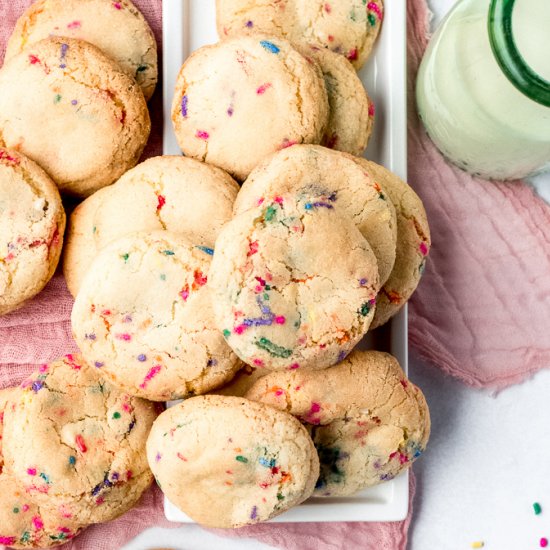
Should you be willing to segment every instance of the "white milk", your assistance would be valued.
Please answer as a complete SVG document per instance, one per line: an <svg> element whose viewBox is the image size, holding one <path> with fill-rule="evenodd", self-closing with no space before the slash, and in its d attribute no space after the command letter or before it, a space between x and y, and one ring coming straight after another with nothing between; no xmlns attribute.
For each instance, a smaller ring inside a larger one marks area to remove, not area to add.
<svg viewBox="0 0 550 550"><path fill-rule="evenodd" d="M496 179L512 179L522 177L550 167L550 109L528 98L512 85L498 66L490 46L487 25L489 0L460 0L433 36L420 67L416 90L419 113L431 138L447 158L469 172ZM550 82L550 0L517 0L512 21L513 33L519 50L529 65L542 77Z"/></svg>

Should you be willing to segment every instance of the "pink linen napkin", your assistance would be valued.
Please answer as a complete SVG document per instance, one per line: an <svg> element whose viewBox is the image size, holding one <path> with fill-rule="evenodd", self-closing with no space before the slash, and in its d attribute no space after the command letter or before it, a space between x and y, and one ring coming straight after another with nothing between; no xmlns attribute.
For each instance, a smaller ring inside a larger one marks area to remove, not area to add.
<svg viewBox="0 0 550 550"><path fill-rule="evenodd" d="M550 313L550 207L523 182L490 182L475 178L446 163L427 136L417 116L414 99L414 84L418 66L427 43L428 11L425 0L408 1L409 114L408 125L409 181L424 200L432 233L432 249L423 280L411 302L409 335L411 344L420 355L439 368L473 386L489 386L499 389L521 381L541 368L550 366L550 335L548 328Z"/></svg>
<svg viewBox="0 0 550 550"><path fill-rule="evenodd" d="M58 272L42 293L20 310L0 318L0 388L15 385L20 382L39 364L47 362L77 349L71 335L69 319L73 301L66 287L62 274ZM359 548L367 550L405 550L412 511L412 500L415 488L414 479L411 474L410 493L411 506L407 520L393 523L343 523L279 524L260 525L234 531L228 530L215 530L218 535L237 537L252 537L275 547L291 550L318 550L342 548ZM152 487L144 496L138 506L117 520L109 523L90 527L63 548L69 550L115 550L151 526L172 527L179 525L165 521L162 505L162 495L158 487ZM0 0L0 61L3 60L6 42L18 17L31 2L30 0ZM162 130L162 95L159 85L149 108L153 113L153 131L144 157L161 154ZM160 49L162 43L161 22L161 0L133 0L146 17L154 31Z"/></svg>

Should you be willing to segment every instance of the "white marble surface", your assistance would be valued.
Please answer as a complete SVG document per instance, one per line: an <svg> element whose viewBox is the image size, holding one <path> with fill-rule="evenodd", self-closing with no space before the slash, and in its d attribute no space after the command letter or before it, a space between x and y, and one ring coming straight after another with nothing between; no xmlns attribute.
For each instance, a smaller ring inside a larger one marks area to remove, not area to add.
<svg viewBox="0 0 550 550"><path fill-rule="evenodd" d="M539 539L544 536L550 539L550 402L548 390L550 386L550 370L542 372L523 384L508 389L495 396L486 391L473 390L425 365L416 358L411 357L410 376L425 392L432 413L433 431L428 451L414 467L418 485L414 517L410 533L409 550L454 550L469 549L473 541L485 541L484 550L527 550L539 548ZM255 541L218 538L196 526L186 526L175 530L154 529L135 540L126 550L145 550L154 546L164 546L180 550L198 550L214 548L221 550L246 549L262 550L269 547ZM455 0L430 0L435 25L453 4ZM533 183L540 194L550 203L550 173L533 179ZM531 506L537 500L543 507L543 513L536 517ZM346 548L344 540L340 548Z"/></svg>

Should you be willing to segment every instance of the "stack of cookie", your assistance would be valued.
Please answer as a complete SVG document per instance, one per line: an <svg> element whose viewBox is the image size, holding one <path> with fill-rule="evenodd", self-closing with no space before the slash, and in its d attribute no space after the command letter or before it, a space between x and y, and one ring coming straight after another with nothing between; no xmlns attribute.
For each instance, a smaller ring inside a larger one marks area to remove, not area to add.
<svg viewBox="0 0 550 550"><path fill-rule="evenodd" d="M69 218L62 268L75 301L71 318L74 337L82 353L44 366L19 388L4 394L4 471L0 474L10 488L0 501L0 542L15 546L41 546L62 543L89 524L107 520L131 508L154 475L165 494L196 521L214 527L237 527L270 519L310 497L343 496L395 477L423 452L429 435L429 413L421 391L408 381L396 360L386 353L353 350L368 331L385 323L407 302L420 280L430 245L429 229L421 200L407 184L383 167L361 158L372 130L374 108L356 72L368 56L381 25L382 3L357 0L335 2L218 0L218 24L223 41L196 51L180 69L171 117L184 156L162 156L135 165L150 132L146 102L156 81L156 47L146 21L130 2L39 0L23 15L10 42L9 58L0 73L0 186L1 230L0 314L11 311L41 290L53 273L60 256L65 219L59 192L84 198ZM156 418L152 402L186 399ZM112 35L104 18L112 18L132 32ZM47 111L40 128L33 121Z"/></svg>
<svg viewBox="0 0 550 550"><path fill-rule="evenodd" d="M157 80L157 51L154 36L144 17L129 0L114 1L108 0L37 0L20 18L9 41L4 64L0 70L0 261L0 315L20 307L42 289L55 272L62 244L66 219L58 192L78 198L85 197L112 183L138 162L150 133L150 119L146 101L152 96Z"/></svg>

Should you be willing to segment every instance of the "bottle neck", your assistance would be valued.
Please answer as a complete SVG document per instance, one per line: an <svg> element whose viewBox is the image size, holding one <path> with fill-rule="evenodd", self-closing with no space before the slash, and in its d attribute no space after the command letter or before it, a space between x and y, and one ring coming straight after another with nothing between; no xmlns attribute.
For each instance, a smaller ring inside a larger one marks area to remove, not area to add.
<svg viewBox="0 0 550 550"><path fill-rule="evenodd" d="M550 108L550 83L537 74L527 63L519 51L513 36L512 21L513 10L516 0L491 0L488 19L488 30L491 47L498 64L507 78L520 92L534 101Z"/></svg>

